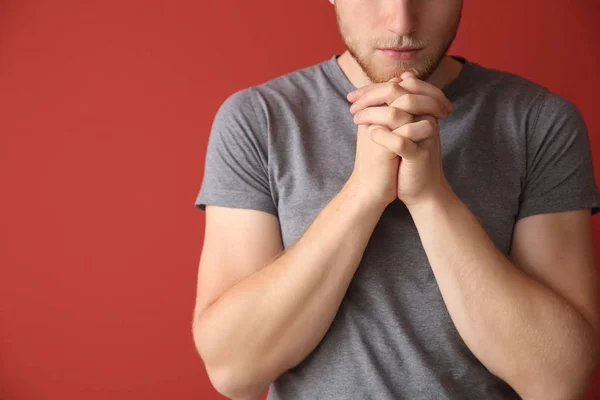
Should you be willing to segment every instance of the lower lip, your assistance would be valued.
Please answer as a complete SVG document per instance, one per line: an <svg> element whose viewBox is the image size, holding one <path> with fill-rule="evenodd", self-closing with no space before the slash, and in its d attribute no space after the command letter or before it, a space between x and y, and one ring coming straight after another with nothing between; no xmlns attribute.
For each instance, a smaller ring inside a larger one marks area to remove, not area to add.
<svg viewBox="0 0 600 400"><path fill-rule="evenodd" d="M420 50L420 49L408 51L398 51L394 50L384 49L385 50L381 50L385 55L392 59L397 60L409 60L413 58Z"/></svg>

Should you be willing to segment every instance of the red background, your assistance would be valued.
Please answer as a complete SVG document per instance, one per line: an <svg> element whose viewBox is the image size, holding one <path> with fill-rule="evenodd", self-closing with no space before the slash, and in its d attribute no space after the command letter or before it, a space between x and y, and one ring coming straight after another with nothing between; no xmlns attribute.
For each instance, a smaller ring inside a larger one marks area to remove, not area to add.
<svg viewBox="0 0 600 400"><path fill-rule="evenodd" d="M327 1L190 1L147 1L0 0L0 181L2 185L0 236L0 399L221 399L211 386L192 342L191 323L198 263L203 236L204 214L192 206L202 179L204 158L210 124L220 103L236 90L321 61L343 51L332 7ZM600 118L595 99L600 86L600 51L595 23L600 15L600 3L594 0L567 2L560 0L466 1L461 28L451 53L463 55L475 62L521 74L571 99L580 109L588 125L597 169L600 165ZM598 369L586 399L600 398L600 373ZM594 219L595 249L600 249L599 219Z"/></svg>

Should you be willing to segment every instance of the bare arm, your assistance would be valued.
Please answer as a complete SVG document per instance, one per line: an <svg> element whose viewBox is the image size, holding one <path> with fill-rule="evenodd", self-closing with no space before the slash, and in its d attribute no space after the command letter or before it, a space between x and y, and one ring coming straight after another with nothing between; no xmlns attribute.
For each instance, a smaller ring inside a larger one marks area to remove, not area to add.
<svg viewBox="0 0 600 400"><path fill-rule="evenodd" d="M577 399L583 396L600 354L598 336L600 321L596 267L594 262L589 209L531 216L518 221L515 228L510 259L506 258L496 247L477 219L450 188L447 196L409 209L414 220L445 302L459 333L476 357L494 374L506 381L525 399Z"/></svg>
<svg viewBox="0 0 600 400"><path fill-rule="evenodd" d="M265 266L232 286L205 308L200 307L194 319L193 333L197 349L205 364L212 383L222 394L237 398L256 398L282 373L302 361L322 339L334 318L363 254L369 239L386 205L369 199L353 186L350 180L344 187L319 214L313 223L296 243Z"/></svg>

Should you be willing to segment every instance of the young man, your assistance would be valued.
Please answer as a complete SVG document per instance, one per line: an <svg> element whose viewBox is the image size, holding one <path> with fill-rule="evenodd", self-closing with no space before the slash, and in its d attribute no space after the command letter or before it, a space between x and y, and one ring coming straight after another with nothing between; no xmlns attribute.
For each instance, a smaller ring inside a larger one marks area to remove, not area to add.
<svg viewBox="0 0 600 400"><path fill-rule="evenodd" d="M586 127L573 103L522 77L477 65L462 57L445 55L457 32L462 8L461 0L399 1L337 0L334 5L347 52L323 62L237 92L224 101L215 118L208 143L204 180L195 205L206 210L206 230L199 270L196 308L193 319L193 336L214 387L223 394L234 399L255 399L268 387L270 399L574 399L583 394L598 360L600 325L597 278L592 247L590 217L600 206Z"/></svg>

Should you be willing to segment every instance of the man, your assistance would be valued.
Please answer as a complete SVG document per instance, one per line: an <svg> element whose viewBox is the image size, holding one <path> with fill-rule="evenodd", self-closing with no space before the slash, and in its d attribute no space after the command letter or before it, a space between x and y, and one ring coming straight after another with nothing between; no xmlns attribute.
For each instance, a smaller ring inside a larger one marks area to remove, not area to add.
<svg viewBox="0 0 600 400"><path fill-rule="evenodd" d="M478 65L458 56L445 55L459 27L462 0L394 1L337 0L334 5L346 53L233 94L221 105L211 129L203 183L195 204L206 211L206 230L200 265L192 335L213 384L220 393L235 399L255 399L269 387L268 399L573 399L583 396L598 360L600 324L597 278L591 239L590 217L600 206L586 127L573 103L524 78Z"/></svg>

